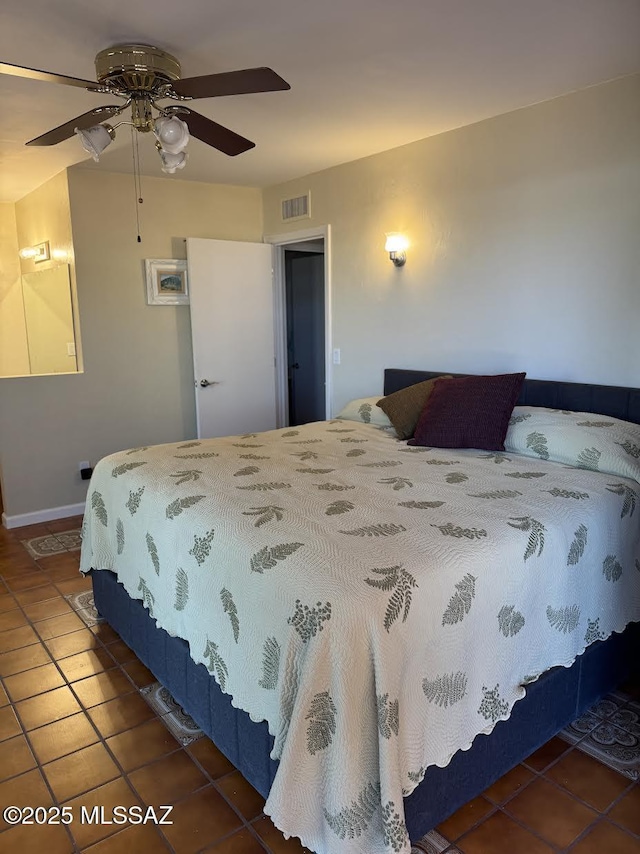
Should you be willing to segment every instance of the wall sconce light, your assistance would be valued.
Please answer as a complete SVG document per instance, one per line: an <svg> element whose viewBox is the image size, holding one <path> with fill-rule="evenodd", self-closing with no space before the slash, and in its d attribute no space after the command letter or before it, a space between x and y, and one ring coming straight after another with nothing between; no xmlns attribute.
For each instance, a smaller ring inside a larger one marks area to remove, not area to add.
<svg viewBox="0 0 640 854"><path fill-rule="evenodd" d="M36 263L49 260L50 258L50 250L48 241L43 241L45 242L32 247L25 247L19 250L19 254L20 258L33 260Z"/></svg>
<svg viewBox="0 0 640 854"><path fill-rule="evenodd" d="M402 235L398 233L388 233L386 236L385 251L389 252L390 259L396 267L404 266L406 260L406 250L408 246L408 240Z"/></svg>

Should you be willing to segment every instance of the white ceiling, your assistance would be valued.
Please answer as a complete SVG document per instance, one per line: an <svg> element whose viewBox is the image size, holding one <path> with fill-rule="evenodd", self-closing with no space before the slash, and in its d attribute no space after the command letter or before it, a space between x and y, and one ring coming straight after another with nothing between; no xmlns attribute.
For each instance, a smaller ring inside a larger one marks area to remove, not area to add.
<svg viewBox="0 0 640 854"><path fill-rule="evenodd" d="M102 0L4 0L0 6L0 60L94 80L93 56L100 50L118 42L143 42L163 47L181 60L183 77L264 65L272 67L292 85L290 91L200 100L193 108L256 142L256 148L232 159L194 139L190 144L188 166L176 175L179 179L265 187L640 70L640 0L318 0ZM67 86L0 75L0 201L15 201L65 167L88 158L75 138L53 147L24 148L24 142L94 107L116 100ZM112 171L131 171L131 140L126 127L94 167ZM151 136L139 135L143 174L162 175Z"/></svg>

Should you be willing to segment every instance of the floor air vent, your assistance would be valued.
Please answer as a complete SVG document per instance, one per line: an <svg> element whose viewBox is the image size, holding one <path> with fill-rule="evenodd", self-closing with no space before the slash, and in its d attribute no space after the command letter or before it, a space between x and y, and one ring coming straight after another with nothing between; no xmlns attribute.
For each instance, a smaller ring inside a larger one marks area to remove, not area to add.
<svg viewBox="0 0 640 854"><path fill-rule="evenodd" d="M298 197L283 200L281 205L282 215L282 219L288 221L310 217L310 204L309 193Z"/></svg>

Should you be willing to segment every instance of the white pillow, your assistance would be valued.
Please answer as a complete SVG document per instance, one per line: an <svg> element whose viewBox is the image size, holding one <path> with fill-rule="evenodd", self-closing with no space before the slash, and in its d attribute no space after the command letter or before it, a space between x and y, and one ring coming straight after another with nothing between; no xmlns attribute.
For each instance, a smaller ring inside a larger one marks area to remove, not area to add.
<svg viewBox="0 0 640 854"><path fill-rule="evenodd" d="M346 404L336 417L338 419L358 421L387 429L393 430L393 426L388 416L375 404L382 398L379 396L355 399Z"/></svg>
<svg viewBox="0 0 640 854"><path fill-rule="evenodd" d="M505 440L505 451L560 462L572 466L600 471L635 480L640 483L640 425L603 415L527 406L516 406L513 411Z"/></svg>

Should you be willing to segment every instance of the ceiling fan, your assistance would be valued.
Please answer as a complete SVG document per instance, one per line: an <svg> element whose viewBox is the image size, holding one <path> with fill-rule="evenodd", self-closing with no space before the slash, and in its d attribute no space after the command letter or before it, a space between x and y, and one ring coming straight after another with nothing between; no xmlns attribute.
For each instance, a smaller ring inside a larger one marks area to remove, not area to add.
<svg viewBox="0 0 640 854"><path fill-rule="evenodd" d="M115 128L122 124L132 125L138 132L154 132L164 171L173 172L187 161L184 149L191 135L230 156L235 156L254 147L255 143L183 105L193 99L283 90L290 89L290 85L269 67L259 67L181 79L180 63L174 56L157 47L141 44L119 44L100 51L95 58L96 82L1 62L0 73L83 88L93 93L106 94L123 99L124 103L97 107L27 142L28 146L46 146L58 144L78 133L84 147L96 159L115 136ZM131 121L124 120L113 126L104 122L123 113L131 106ZM171 99L180 103L161 107L157 102L163 99Z"/></svg>

